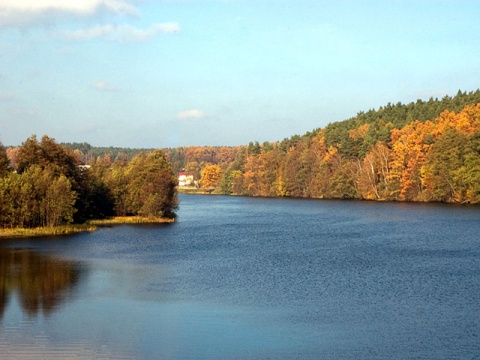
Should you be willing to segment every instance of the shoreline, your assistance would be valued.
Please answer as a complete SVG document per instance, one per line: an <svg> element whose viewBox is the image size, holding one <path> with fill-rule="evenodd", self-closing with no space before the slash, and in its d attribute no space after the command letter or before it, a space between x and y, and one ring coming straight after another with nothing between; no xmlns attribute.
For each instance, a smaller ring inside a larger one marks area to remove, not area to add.
<svg viewBox="0 0 480 360"><path fill-rule="evenodd" d="M120 217L115 217L99 220L91 220L84 224L70 224L53 227L21 228L10 228L0 229L0 240L6 239L25 238L31 237L50 236L73 234L83 232L92 232L98 230L98 227L127 224L149 224L172 223L176 220L172 218L158 218L131 216L122 216Z"/></svg>
<svg viewBox="0 0 480 360"><path fill-rule="evenodd" d="M192 187L178 187L177 189L177 193L180 194L193 194L198 195L196 194L202 195L206 195L213 194L211 193L215 190L209 189L198 188Z"/></svg>

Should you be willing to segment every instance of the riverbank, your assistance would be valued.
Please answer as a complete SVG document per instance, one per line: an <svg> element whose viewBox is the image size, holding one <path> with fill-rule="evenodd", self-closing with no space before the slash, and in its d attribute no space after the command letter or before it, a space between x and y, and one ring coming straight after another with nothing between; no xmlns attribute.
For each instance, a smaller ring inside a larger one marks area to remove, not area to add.
<svg viewBox="0 0 480 360"><path fill-rule="evenodd" d="M116 217L99 220L92 220L84 224L71 224L54 227L22 228L0 229L0 239L27 237L50 236L72 234L82 232L96 231L98 227L125 224L144 224L169 223L173 223L175 219L165 218L139 217L140 216L122 216L120 217Z"/></svg>
<svg viewBox="0 0 480 360"><path fill-rule="evenodd" d="M177 190L178 194L198 194L203 195L212 194L212 192L216 189L212 188L204 189L205 188L187 187L178 187Z"/></svg>

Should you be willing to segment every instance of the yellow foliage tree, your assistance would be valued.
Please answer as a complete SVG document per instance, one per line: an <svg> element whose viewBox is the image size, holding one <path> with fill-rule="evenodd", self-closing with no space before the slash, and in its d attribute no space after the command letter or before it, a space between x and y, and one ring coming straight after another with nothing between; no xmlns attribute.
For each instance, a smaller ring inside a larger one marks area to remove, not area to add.
<svg viewBox="0 0 480 360"><path fill-rule="evenodd" d="M205 189L211 188L215 188L218 184L220 180L221 176L221 167L217 165L213 164L207 164L201 173L201 186Z"/></svg>

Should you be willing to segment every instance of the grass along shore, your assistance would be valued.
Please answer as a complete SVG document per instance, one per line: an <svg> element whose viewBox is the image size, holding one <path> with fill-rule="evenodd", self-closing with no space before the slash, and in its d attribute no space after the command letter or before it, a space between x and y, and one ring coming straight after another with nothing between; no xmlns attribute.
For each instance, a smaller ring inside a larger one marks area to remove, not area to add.
<svg viewBox="0 0 480 360"><path fill-rule="evenodd" d="M97 226L89 224L68 224L55 227L48 227L26 228L10 228L0 229L0 239L10 238L25 237L45 236L70 234L88 231L93 231L97 230Z"/></svg>
<svg viewBox="0 0 480 360"><path fill-rule="evenodd" d="M119 224L144 224L167 223L173 223L175 219L171 218L144 217L136 216L117 216L109 218L98 220L93 220L89 221L89 224L97 226L103 226Z"/></svg>
<svg viewBox="0 0 480 360"><path fill-rule="evenodd" d="M72 234L82 232L94 231L98 229L98 227L105 226L109 226L121 224L139 224L170 223L174 222L174 219L166 218L143 217L135 216L121 216L98 220L92 220L84 224L68 224L55 227L20 228L10 228L0 229L0 239L43 236L61 235Z"/></svg>

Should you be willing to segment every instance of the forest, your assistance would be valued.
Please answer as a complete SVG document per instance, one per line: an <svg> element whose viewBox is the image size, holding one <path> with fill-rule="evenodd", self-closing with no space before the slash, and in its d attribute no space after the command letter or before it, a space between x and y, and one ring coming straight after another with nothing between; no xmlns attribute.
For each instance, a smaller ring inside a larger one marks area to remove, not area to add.
<svg viewBox="0 0 480 360"><path fill-rule="evenodd" d="M141 152L129 159L119 159L114 162L107 161L106 155L92 166L83 163L81 151L70 149L59 144L53 139L45 135L39 142L35 135L23 142L21 146L13 148L0 147L0 228L23 228L52 227L72 223L84 223L89 220L115 216L136 216L162 218L172 218L178 202L176 193L177 179L163 151Z"/></svg>
<svg viewBox="0 0 480 360"><path fill-rule="evenodd" d="M159 217L173 217L178 203L177 194L178 172L185 172L193 175L200 189L219 194L273 197L287 197L459 203L480 204L480 89L469 93L459 91L454 97L446 96L441 99L418 100L408 104L397 103L359 113L355 117L277 142L251 142L247 145L234 147L194 146L159 150L94 147L86 143L59 143L45 135L39 142L35 136L30 137L21 146L6 148L0 145L0 228L54 226L66 223L82 223L89 220L112 216L133 215Z"/></svg>
<svg viewBox="0 0 480 360"><path fill-rule="evenodd" d="M446 96L441 99L418 100L408 104L389 104L376 110L358 113L356 117L340 122L331 123L322 129L317 129L302 136L296 135L279 142L251 142L248 146L230 147L189 147L166 150L173 167L177 171L181 169L193 173L203 187L215 187L215 193L237 195L277 197L281 196L313 198L360 199L386 201L407 201L465 203L476 204L480 202L480 89L469 93L459 91L454 97Z"/></svg>

